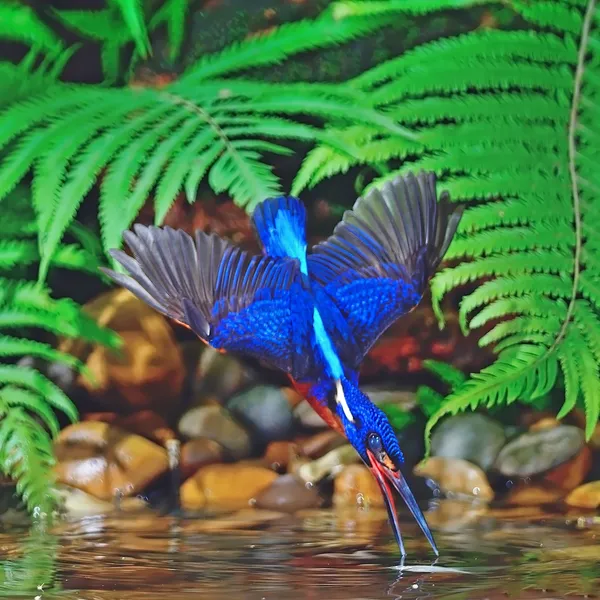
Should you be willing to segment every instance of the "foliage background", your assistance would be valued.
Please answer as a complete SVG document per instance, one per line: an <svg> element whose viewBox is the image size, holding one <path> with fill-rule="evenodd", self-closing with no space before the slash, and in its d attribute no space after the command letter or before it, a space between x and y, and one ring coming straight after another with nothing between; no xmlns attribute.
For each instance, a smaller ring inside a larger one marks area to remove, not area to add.
<svg viewBox="0 0 600 600"><path fill-rule="evenodd" d="M600 414L599 249L593 226L598 215L597 180L598 11L594 0L495 3L476 0L366 0L310 3L305 14L281 7L283 23L256 36L247 33L258 13L239 8L238 25L219 35L219 18L185 0L108 0L95 10L4 0L0 5L0 37L8 42L0 76L0 203L5 217L0 225L0 330L0 414L0 459L3 471L16 480L31 511L46 514L56 505L51 487L52 439L60 426L53 409L76 420L76 407L53 382L18 358L35 356L81 368L75 360L54 350L57 335L79 336L117 348L119 340L87 319L74 300L51 292L63 269L94 273L107 260L106 251L121 244L121 236L149 202L159 224L181 194L192 204L206 188L250 211L262 198L290 190L309 201L324 189L340 209L351 206L356 194L410 169L433 169L455 200L470 204L448 257L452 262L432 280L432 300L441 322L440 302L447 293L467 283L473 286L460 303L462 329L484 331L479 343L499 353L495 363L466 379L455 380L448 398L425 392L428 433L444 414L484 405L538 401L554 390L560 397L560 418L578 406L586 412L589 437ZM81 65L95 55L102 75L95 81ZM92 214L91 231L76 220Z"/></svg>

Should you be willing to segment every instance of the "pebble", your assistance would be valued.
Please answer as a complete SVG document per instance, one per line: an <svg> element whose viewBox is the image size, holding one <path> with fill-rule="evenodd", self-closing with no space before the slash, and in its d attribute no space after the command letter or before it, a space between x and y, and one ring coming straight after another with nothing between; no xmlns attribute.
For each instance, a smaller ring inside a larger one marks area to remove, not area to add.
<svg viewBox="0 0 600 600"><path fill-rule="evenodd" d="M503 426L485 415L477 413L464 413L447 418L434 430L431 440L431 455L449 458L459 458L475 464L485 471L490 470L498 454L505 443L506 438Z"/></svg>
<svg viewBox="0 0 600 600"><path fill-rule="evenodd" d="M324 420L317 414L306 400L303 400L294 408L293 413L294 418L298 421L299 424L308 429L325 429L329 427Z"/></svg>
<svg viewBox="0 0 600 600"><path fill-rule="evenodd" d="M117 495L127 497L141 492L146 486L168 470L168 459L166 450L143 437L102 422L92 422L88 421L70 425L61 431L55 442L55 450L57 461L54 469L58 482L80 489L102 500L111 500Z"/></svg>
<svg viewBox="0 0 600 600"><path fill-rule="evenodd" d="M83 310L100 325L112 329L122 338L122 348L120 354L102 345L91 346L78 339L65 338L58 346L60 351L72 354L83 360L93 376L93 380L81 375L76 381L93 396L96 405L101 404L105 409L120 412L132 412L143 409L150 409L162 414L173 414L178 408L185 375L185 369L181 351L176 341L172 328L165 317L157 312L124 288L116 288L98 296L83 306Z"/></svg>
<svg viewBox="0 0 600 600"><path fill-rule="evenodd" d="M558 487L551 484L541 482L537 483L519 483L512 488L505 499L506 505L533 506L539 506L545 504L552 504L563 498L566 492Z"/></svg>
<svg viewBox="0 0 600 600"><path fill-rule="evenodd" d="M354 448L349 443L333 450L316 460L299 466L296 471L299 477L306 482L314 483L322 479L327 476L334 476L343 469L345 465L356 463L360 461L360 457Z"/></svg>
<svg viewBox="0 0 600 600"><path fill-rule="evenodd" d="M288 513L293 513L303 509L317 508L321 506L322 500L314 486L311 484L307 484L297 476L290 474L280 476L272 482L270 486L261 492L256 498L256 507L259 508Z"/></svg>
<svg viewBox="0 0 600 600"><path fill-rule="evenodd" d="M462 532L465 528L473 525L482 519L485 515L487 511L487 506L479 502L460 500L445 498L440 498L432 510L427 511L426 517L429 526L438 530L457 532Z"/></svg>
<svg viewBox="0 0 600 600"><path fill-rule="evenodd" d="M100 421L108 423L142 436L163 445L169 440L175 439L176 435L162 416L153 411L147 410L142 410L129 415L123 416L114 412L88 413L83 416L82 421Z"/></svg>
<svg viewBox="0 0 600 600"><path fill-rule="evenodd" d="M128 497L120 499L118 503L114 501L110 502L105 500L101 500L79 489L64 485L59 485L57 489L61 502L61 506L68 516L79 518L88 516L118 512L134 512L144 509L147 505L141 498L135 497Z"/></svg>
<svg viewBox="0 0 600 600"><path fill-rule="evenodd" d="M564 490L568 491L572 490L581 484L588 474L592 466L593 459L591 449L587 446L583 446L580 452L574 457L548 472L544 476L544 480L551 483Z"/></svg>
<svg viewBox="0 0 600 600"><path fill-rule="evenodd" d="M463 459L441 457L437 456L426 459L414 467L414 474L422 477L426 477L435 481L443 492L449 494L461 494L474 496L483 501L488 502L494 499L494 493L483 470L476 465Z"/></svg>
<svg viewBox="0 0 600 600"><path fill-rule="evenodd" d="M218 442L230 455L235 461L248 457L251 451L251 439L245 428L235 421L228 412L218 405L196 407L188 410L181 418L178 425L179 432L188 439L208 438Z"/></svg>
<svg viewBox="0 0 600 600"><path fill-rule="evenodd" d="M318 458L330 451L347 444L347 440L340 434L333 430L326 430L328 431L319 432L304 440L299 445L300 453L312 459Z"/></svg>
<svg viewBox="0 0 600 600"><path fill-rule="evenodd" d="M181 486L180 491L181 504L184 509L195 510L206 507L229 508L240 508L246 505L261 492L272 484L278 476L274 471L258 466L245 464L242 462L234 464L213 464L201 468Z"/></svg>
<svg viewBox="0 0 600 600"><path fill-rule="evenodd" d="M580 452L585 443L584 431L577 427L569 425L560 425L556 427L541 429L537 431L530 431L519 436L508 443L500 452L495 462L495 468L505 476L514 477L526 477L545 472L567 461Z"/></svg>
<svg viewBox="0 0 600 600"><path fill-rule="evenodd" d="M380 387L366 386L361 389L375 405L388 404L392 404L396 405L405 412L409 412L417 406L417 398L416 393L412 390L395 390L383 389Z"/></svg>
<svg viewBox="0 0 600 600"><path fill-rule="evenodd" d="M220 462L223 460L225 452L221 445L213 440L205 438L198 438L187 442L181 447L180 464L181 476L185 479L194 474L197 470L206 465Z"/></svg>
<svg viewBox="0 0 600 600"><path fill-rule="evenodd" d="M357 464L353 464L344 467L337 475L334 482L334 486L333 503L335 507L362 506L383 506L384 502L383 497L378 485L370 471L365 465Z"/></svg>
<svg viewBox="0 0 600 600"><path fill-rule="evenodd" d="M274 441L269 443L265 451L263 458L264 463L270 468L274 470L286 470L289 464L298 453L298 447L294 442L286 441Z"/></svg>
<svg viewBox="0 0 600 600"><path fill-rule="evenodd" d="M600 507L600 481L593 481L580 486L575 489L566 497L565 502L567 505L578 508L592 509L596 509Z"/></svg>
<svg viewBox="0 0 600 600"><path fill-rule="evenodd" d="M208 396L215 396L219 398L227 398L253 381L254 373L245 364L229 353L222 353L209 346L205 346L199 360L195 375L195 381L193 385L193 395L196 400L195 404L201 404L201 400Z"/></svg>
<svg viewBox="0 0 600 600"><path fill-rule="evenodd" d="M256 439L263 443L267 443L271 441L287 439L293 432L294 420L288 398L282 388L272 386L260 385L251 388L235 396L229 400L227 407L233 415L251 431Z"/></svg>

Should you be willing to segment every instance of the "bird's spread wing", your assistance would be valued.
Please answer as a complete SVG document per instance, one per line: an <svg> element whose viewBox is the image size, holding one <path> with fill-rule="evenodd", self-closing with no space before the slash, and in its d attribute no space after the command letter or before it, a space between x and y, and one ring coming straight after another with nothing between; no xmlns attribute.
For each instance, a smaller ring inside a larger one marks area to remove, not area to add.
<svg viewBox="0 0 600 600"><path fill-rule="evenodd" d="M134 225L134 232L125 232L124 239L133 252L133 258L118 249L110 253L126 269L127 275L103 269L114 280L158 311L192 330L203 340L219 350L243 353L265 361L295 377L302 377L309 367L311 358L308 325L312 320L314 303L303 282L297 260L275 258L267 256L253 256L218 237L197 231L194 239L181 230Z"/></svg>
<svg viewBox="0 0 600 600"><path fill-rule="evenodd" d="M352 356L345 356L346 361L356 367L381 334L398 318L415 307L423 295L428 280L440 263L454 235L462 213L462 208L451 204L447 192L442 193L439 204L436 198L436 182L434 173L420 173L398 178L358 199L351 211L347 211L331 237L314 247L308 258L308 269L311 280L322 286L329 297L345 318L353 337ZM346 343L339 335L333 340L340 349Z"/></svg>

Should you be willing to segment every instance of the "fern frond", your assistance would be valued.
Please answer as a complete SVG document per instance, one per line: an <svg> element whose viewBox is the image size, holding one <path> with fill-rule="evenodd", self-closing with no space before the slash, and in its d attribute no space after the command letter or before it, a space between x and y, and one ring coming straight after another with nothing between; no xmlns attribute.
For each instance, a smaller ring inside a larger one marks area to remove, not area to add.
<svg viewBox="0 0 600 600"><path fill-rule="evenodd" d="M19 406L0 405L0 466L3 472L16 481L17 492L21 495L31 513L40 513L50 516L57 500L53 488L52 468L54 464L54 459L51 438L35 419Z"/></svg>
<svg viewBox="0 0 600 600"><path fill-rule="evenodd" d="M520 399L534 399L547 393L554 384L558 373L557 358L547 354L547 348L539 345L523 344L503 351L494 364L475 374L447 397L446 401L439 411L427 422L425 435L428 453L430 433L432 429L445 414L456 414L460 411L470 408L474 409L481 404L491 407L499 403L511 403Z"/></svg>
<svg viewBox="0 0 600 600"><path fill-rule="evenodd" d="M375 15L363 18L337 12L334 7L329 7L315 19L280 25L275 31L232 44L220 53L204 57L186 72L186 76L193 85L201 85L203 81L216 77L220 77L251 68L279 64L292 55L347 42L370 33L394 21L394 15Z"/></svg>
<svg viewBox="0 0 600 600"><path fill-rule="evenodd" d="M7 39L24 43L45 51L52 55L57 55L66 48L61 40L36 14L32 7L19 3L5 3L0 4L0 38Z"/></svg>
<svg viewBox="0 0 600 600"><path fill-rule="evenodd" d="M135 42L138 53L145 58L151 53L151 49L142 5L140 0L109 0L109 2L120 10L121 14L131 36Z"/></svg>

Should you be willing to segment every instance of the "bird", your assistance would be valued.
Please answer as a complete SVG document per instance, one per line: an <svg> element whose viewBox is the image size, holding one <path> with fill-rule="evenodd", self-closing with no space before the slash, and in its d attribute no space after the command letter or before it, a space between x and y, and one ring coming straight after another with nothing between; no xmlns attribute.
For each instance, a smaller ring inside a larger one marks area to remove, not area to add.
<svg viewBox="0 0 600 600"><path fill-rule="evenodd" d="M261 200L251 214L251 221L262 251L251 253L214 234L196 230L192 236L180 229L136 224L122 235L132 254L116 248L108 251L122 270L101 267L106 275L160 313L188 329L216 351L251 357L287 374L293 386L332 429L345 436L374 477L381 490L393 533L403 559L406 555L392 489L402 497L438 557L439 552L429 526L402 472L404 458L397 437L386 415L359 387L359 368L364 357L390 325L416 308L452 241L463 212L462 204L452 203L447 189L438 196L436 176L434 172L419 171L396 176L358 198L350 209L345 211L329 237L309 248L306 239L306 208L299 198L284 195Z"/></svg>

